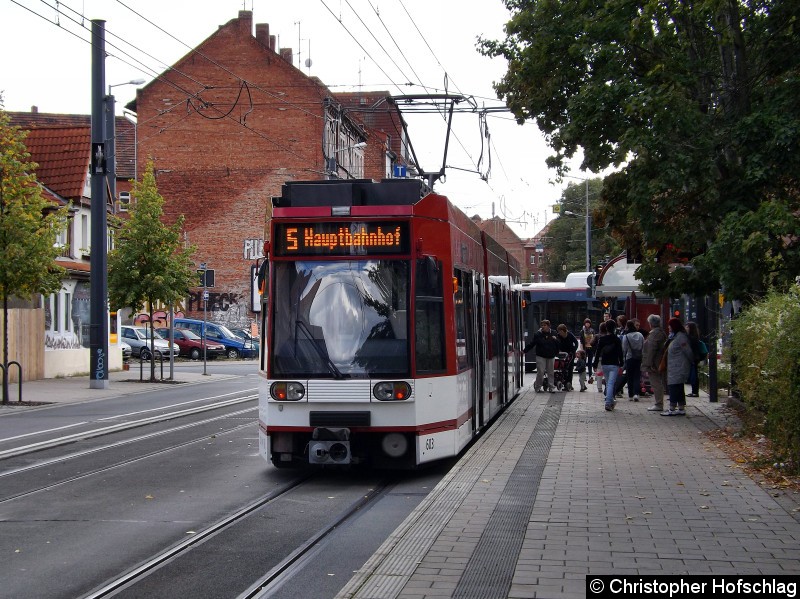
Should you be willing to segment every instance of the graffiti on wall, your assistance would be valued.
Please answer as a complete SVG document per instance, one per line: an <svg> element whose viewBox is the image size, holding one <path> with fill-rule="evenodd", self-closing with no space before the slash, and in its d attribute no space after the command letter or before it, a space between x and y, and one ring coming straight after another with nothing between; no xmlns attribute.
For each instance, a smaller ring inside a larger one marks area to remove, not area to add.
<svg viewBox="0 0 800 599"><path fill-rule="evenodd" d="M240 299L240 295L236 293L219 292L208 290L208 304L206 309L211 312L228 312L236 308ZM194 292L190 292L187 302L187 307L188 311L201 311L204 309L203 300L203 289Z"/></svg>
<svg viewBox="0 0 800 599"><path fill-rule="evenodd" d="M264 241L263 239L245 239L243 242L243 259L249 261L258 260L264 257L263 251Z"/></svg>
<svg viewBox="0 0 800 599"><path fill-rule="evenodd" d="M209 321L218 323L235 328L249 327L252 319L248 315L248 309L246 303L241 303L241 294L229 292L214 291L208 290L208 302L205 310ZM180 318L186 317L195 318L204 313L203 289L190 293L185 303L174 307L174 318ZM155 328L169 327L169 308L162 305L155 305L153 312L153 320ZM143 310L133 316L133 323L140 326L148 324L150 319L148 307L144 306Z"/></svg>
<svg viewBox="0 0 800 599"><path fill-rule="evenodd" d="M209 288L207 305L203 300L203 288L190 292L183 305L174 307L174 317L197 317L205 311L209 320L235 328L248 328L252 322L248 312L260 310L260 296L253 294L252 289L256 286L253 268L250 268L250 276L251 298L244 297L241 293L213 289ZM263 259L264 240L260 238L252 238L242 240L243 259L251 262ZM154 307L153 319L155 328L169 326L169 308L162 305ZM134 324L141 325L146 324L149 320L148 310L146 306L142 311L133 316Z"/></svg>

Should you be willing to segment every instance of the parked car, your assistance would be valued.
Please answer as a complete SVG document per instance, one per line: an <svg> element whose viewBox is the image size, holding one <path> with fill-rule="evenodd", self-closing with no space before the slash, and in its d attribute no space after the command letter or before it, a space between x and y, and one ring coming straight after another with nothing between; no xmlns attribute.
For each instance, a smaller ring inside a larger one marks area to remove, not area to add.
<svg viewBox="0 0 800 599"><path fill-rule="evenodd" d="M211 359L226 355L226 349L223 344L209 340L204 342L201 338L190 329L173 328L173 338L174 342L179 348L179 355L195 360L203 359L203 345L206 344L206 358ZM169 340L169 328L159 328L155 330L166 340Z"/></svg>
<svg viewBox="0 0 800 599"><path fill-rule="evenodd" d="M119 340L119 345L122 351L122 356L124 362L130 359L132 355L132 348L128 343L123 340Z"/></svg>
<svg viewBox="0 0 800 599"><path fill-rule="evenodd" d="M226 349L226 356L231 359L242 358L252 358L257 357L258 351L253 346L252 342L237 336L224 325L217 323L193 319L183 318L174 318L174 324L175 328L188 329L203 338L223 344Z"/></svg>
<svg viewBox="0 0 800 599"><path fill-rule="evenodd" d="M151 356L151 338L148 330L144 327L124 325L120 327L120 335L123 341L130 345L133 357L140 358L144 360L150 360ZM153 346L156 351L160 352L164 359L169 359L170 354L177 356L179 351L178 346L173 344L171 349L168 341L164 339L156 332L153 338Z"/></svg>
<svg viewBox="0 0 800 599"><path fill-rule="evenodd" d="M230 330L237 336L243 339L251 342L257 355L260 347L259 340L252 335L250 330L246 329L232 328Z"/></svg>

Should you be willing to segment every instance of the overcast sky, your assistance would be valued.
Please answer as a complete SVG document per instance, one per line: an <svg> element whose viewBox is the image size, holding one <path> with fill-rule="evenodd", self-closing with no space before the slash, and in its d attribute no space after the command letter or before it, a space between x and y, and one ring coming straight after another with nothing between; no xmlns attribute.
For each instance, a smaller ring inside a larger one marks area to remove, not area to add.
<svg viewBox="0 0 800 599"><path fill-rule="evenodd" d="M0 86L6 111L28 111L35 104L40 112L91 113L91 53L89 33L92 19L106 20L106 83L110 85L141 78L149 82L244 9L253 11L254 23L268 23L281 48L293 48L296 66L320 79L334 91L388 90L392 95L448 92L474 96L479 106L501 106L491 86L506 72L504 60L483 58L476 50L476 38L501 39L508 14L501 0L281 0L39 0L0 0ZM564 184L553 184L556 175L544 165L549 152L541 134L533 124L517 125L508 112L488 115L489 146L484 138L481 171L486 171L489 147L492 157L488 183L474 172L482 151L478 115L456 115L447 158L447 181L434 186L469 215L477 214L488 219L493 213L504 218L521 238L534 236L552 217L551 205L558 201ZM445 134L426 117L409 118L411 139L425 169L437 171L442 162ZM135 97L135 86L114 86L118 109ZM576 164L573 173L583 177Z"/></svg>

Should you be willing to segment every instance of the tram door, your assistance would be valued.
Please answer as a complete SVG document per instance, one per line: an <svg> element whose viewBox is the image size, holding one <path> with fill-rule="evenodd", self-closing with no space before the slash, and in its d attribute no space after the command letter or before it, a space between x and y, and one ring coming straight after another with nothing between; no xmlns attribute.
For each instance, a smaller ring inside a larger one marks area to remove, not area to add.
<svg viewBox="0 0 800 599"><path fill-rule="evenodd" d="M473 276L476 284L474 288L475 306L475 339L476 345L475 376L475 400L477 404L475 412L476 416L474 428L482 427L486 419L484 410L488 387L487 378L491 382L491 373L487 371L487 347L485 313L486 315L485 296L485 287L486 283L484 275L477 273Z"/></svg>
<svg viewBox="0 0 800 599"><path fill-rule="evenodd" d="M490 289L491 294L490 321L490 340L493 358L492 363L493 371L491 381L492 392L497 398L499 405L505 403L507 396L505 381L507 368L506 342L504 316L505 312L501 285L491 284Z"/></svg>
<svg viewBox="0 0 800 599"><path fill-rule="evenodd" d="M455 290L455 309L457 336L457 362L459 372L468 372L467 383L468 388L463 390L474 415L472 419L474 431L478 426L478 422L483 420L481 396L482 392L482 377L480 373L482 369L479 365L479 350L478 327L479 307L478 287L473 273L458 270L454 271L454 281L457 286Z"/></svg>

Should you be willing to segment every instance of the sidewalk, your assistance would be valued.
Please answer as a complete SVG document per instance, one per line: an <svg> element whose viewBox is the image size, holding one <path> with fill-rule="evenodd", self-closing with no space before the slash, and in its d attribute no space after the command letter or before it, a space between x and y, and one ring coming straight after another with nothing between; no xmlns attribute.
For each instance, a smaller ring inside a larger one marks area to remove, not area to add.
<svg viewBox="0 0 800 599"><path fill-rule="evenodd" d="M535 394L530 387L501 417L489 433L477 441L450 472L342 589L336 599L367 598L585 598L585 575L750 574L800 574L800 497L775 496L752 480L702 433L727 424L730 417L723 403L711 404L706 396L690 398L686 417L666 418L648 410L649 397L637 403L622 399L613 412L605 412L599 393Z"/></svg>
<svg viewBox="0 0 800 599"><path fill-rule="evenodd" d="M9 384L9 405L0 404L0 414L29 409L34 409L46 405L93 401L163 389L169 384L195 384L231 378L237 375L219 374L211 374L205 375L178 367L174 368L172 381L169 380L169 365L164 365L164 382L160 380L161 372L157 364L156 375L160 382L149 382L150 373L149 364L146 364L142 375L146 382L140 382L140 371L137 363L132 365L129 371L115 371L109 373L108 389L91 389L88 374L78 376L22 382L22 401L24 405L19 405L19 388L17 382Z"/></svg>

